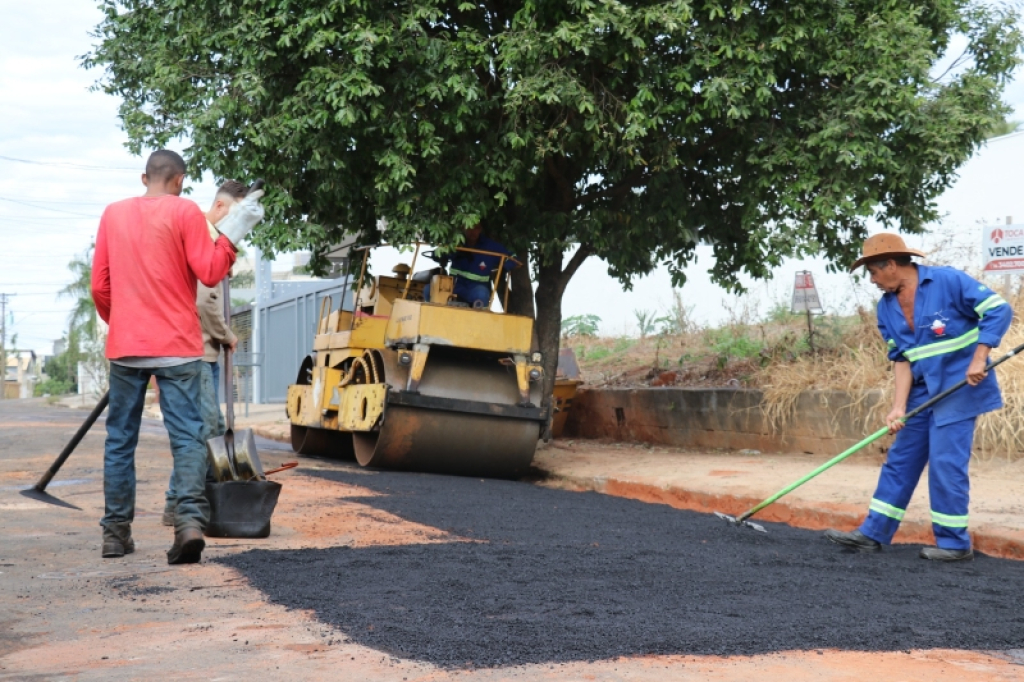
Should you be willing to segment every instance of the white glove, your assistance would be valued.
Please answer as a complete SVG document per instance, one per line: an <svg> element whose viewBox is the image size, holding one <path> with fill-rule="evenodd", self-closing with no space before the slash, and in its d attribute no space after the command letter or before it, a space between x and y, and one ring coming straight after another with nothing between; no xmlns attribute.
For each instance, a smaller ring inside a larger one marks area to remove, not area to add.
<svg viewBox="0 0 1024 682"><path fill-rule="evenodd" d="M228 215L217 224L217 229L233 243L236 247L264 217L265 211L259 201L265 192L261 189L250 193L231 207Z"/></svg>

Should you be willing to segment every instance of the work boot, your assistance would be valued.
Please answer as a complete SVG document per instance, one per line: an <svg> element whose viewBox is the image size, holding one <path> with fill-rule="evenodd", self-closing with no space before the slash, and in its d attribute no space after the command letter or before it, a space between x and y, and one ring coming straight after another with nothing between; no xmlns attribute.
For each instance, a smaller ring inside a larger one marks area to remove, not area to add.
<svg viewBox="0 0 1024 682"><path fill-rule="evenodd" d="M103 526L103 541L101 553L103 558L118 558L134 552L135 547L134 542L131 536L131 525L127 522L113 523Z"/></svg>
<svg viewBox="0 0 1024 682"><path fill-rule="evenodd" d="M174 502L168 501L165 506L162 517L162 525L172 527L175 525L176 515L176 503Z"/></svg>
<svg viewBox="0 0 1024 682"><path fill-rule="evenodd" d="M973 551L970 549L945 549L937 547L924 547L920 550L919 557L928 560L947 562L960 561L968 561L973 560Z"/></svg>
<svg viewBox="0 0 1024 682"><path fill-rule="evenodd" d="M197 527L190 526L176 532L173 545L167 552L168 563L172 565L198 563L201 558L201 553L205 546L205 542L202 531Z"/></svg>
<svg viewBox="0 0 1024 682"><path fill-rule="evenodd" d="M828 529L824 534L827 539L836 544L862 552L877 552L881 550L881 544L878 542L866 536L858 530L850 532L843 532L832 529Z"/></svg>

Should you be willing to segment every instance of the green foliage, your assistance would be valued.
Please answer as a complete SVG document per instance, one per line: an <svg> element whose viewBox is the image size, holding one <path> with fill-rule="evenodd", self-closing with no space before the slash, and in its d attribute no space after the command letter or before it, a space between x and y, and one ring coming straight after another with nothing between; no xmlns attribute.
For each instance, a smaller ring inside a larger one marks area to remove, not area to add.
<svg viewBox="0 0 1024 682"><path fill-rule="evenodd" d="M641 338L645 338L650 334L654 333L657 325L656 312L643 309L635 309L633 313L637 321L638 330Z"/></svg>
<svg viewBox="0 0 1024 682"><path fill-rule="evenodd" d="M94 244L90 245L82 254L78 255L68 264L68 268L74 277L73 281L58 292L58 298L74 298L74 306L69 317L69 338L80 336L86 339L96 339L100 333L99 318L92 298L91 279Z"/></svg>
<svg viewBox="0 0 1024 682"><path fill-rule="evenodd" d="M569 317L562 321L562 336L567 338L578 337L591 337L596 336L601 318L593 314L583 314Z"/></svg>
<svg viewBox="0 0 1024 682"><path fill-rule="evenodd" d="M612 351L606 347L598 346L587 352L586 357L587 361L599 361L612 355Z"/></svg>
<svg viewBox="0 0 1024 682"><path fill-rule="evenodd" d="M230 278L230 285L232 289L247 289L255 287L255 270L246 270Z"/></svg>
<svg viewBox="0 0 1024 682"><path fill-rule="evenodd" d="M56 356L47 359L43 366L43 372L49 379L57 384L67 385L70 390L77 387L77 359L78 353L69 345L66 351ZM38 392L40 383L36 388ZM50 389L49 393L55 393Z"/></svg>
<svg viewBox="0 0 1024 682"><path fill-rule="evenodd" d="M792 313L789 305L781 302L776 302L767 312L764 318L767 323L789 323L806 316L802 314Z"/></svg>
<svg viewBox="0 0 1024 682"><path fill-rule="evenodd" d="M990 126L986 133L986 138L992 138L1010 134L1018 131L1023 123L1019 121L1003 119Z"/></svg>
<svg viewBox="0 0 1024 682"><path fill-rule="evenodd" d="M635 345L635 341L627 337L619 337L616 341L612 349L614 353L620 353L628 350Z"/></svg>
<svg viewBox="0 0 1024 682"><path fill-rule="evenodd" d="M39 382L34 387L34 396L39 397L46 395L55 396L64 395L74 392L75 385L67 381L58 380L52 378Z"/></svg>
<svg viewBox="0 0 1024 682"><path fill-rule="evenodd" d="M354 233L361 244L423 240L442 247L462 243L463 229L476 224L530 262L536 284L536 329L546 365L545 394L554 382L564 288L587 257L598 256L624 285L664 262L678 287L700 244L712 246L711 280L741 291L740 274L767 279L787 256L826 255L836 268L855 259L870 219L914 233L938 215L933 202L1008 109L999 97L1019 61L1022 37L1013 5L972 0L725 2L602 0L467 2L460 0L394 0L390 2L319 0L100 0L104 15L83 65L103 70L98 87L120 98L120 116L132 152L185 140L191 177L266 178L268 216L252 237L267 252L308 249L314 273L327 270L327 249ZM967 40L956 70L935 78L931 72L958 33Z"/></svg>
<svg viewBox="0 0 1024 682"><path fill-rule="evenodd" d="M707 330L706 339L709 347L715 356L719 369L723 369L731 359L745 359L759 356L763 348L763 344L749 336L744 329L740 329L729 327Z"/></svg>
<svg viewBox="0 0 1024 682"><path fill-rule="evenodd" d="M1019 61L1021 39L1014 8L1003 4L946 0L862 3L803 0L781 3L598 2L594 1L473 3L450 0L399 0L395 2L160 0L103 0L104 18L95 31L99 42L83 63L104 70L100 87L122 99L120 113L133 152L187 138L191 176L267 178L269 215L254 239L269 250L310 248L315 269L325 267L324 252L347 232L361 232L364 243L378 239L381 224L391 242L420 237L441 245L461 241L461 229L482 219L486 230L533 259L545 294L559 297L578 262L594 253L623 283L665 261L679 283L700 242L714 245L713 280L738 289L737 272L766 278L786 255L823 252L841 264L853 258L870 216L913 232L936 215L933 201L1006 111L999 94ZM968 37L961 68L935 81L931 68L947 51L954 33ZM563 267L563 255L578 245L580 257Z"/></svg>

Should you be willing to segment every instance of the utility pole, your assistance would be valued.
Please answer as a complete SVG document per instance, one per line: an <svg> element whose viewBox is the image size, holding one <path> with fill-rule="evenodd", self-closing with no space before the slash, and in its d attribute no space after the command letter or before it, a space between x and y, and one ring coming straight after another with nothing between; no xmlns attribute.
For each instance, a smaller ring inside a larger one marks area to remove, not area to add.
<svg viewBox="0 0 1024 682"><path fill-rule="evenodd" d="M5 399L7 366L6 365L6 322L7 318L6 311L6 307L10 297L15 294L0 293L0 400Z"/></svg>

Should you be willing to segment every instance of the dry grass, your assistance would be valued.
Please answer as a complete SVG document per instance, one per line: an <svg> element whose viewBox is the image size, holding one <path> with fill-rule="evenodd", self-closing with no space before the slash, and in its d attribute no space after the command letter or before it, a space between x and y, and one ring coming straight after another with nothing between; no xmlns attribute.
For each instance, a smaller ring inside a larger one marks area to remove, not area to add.
<svg viewBox="0 0 1024 682"><path fill-rule="evenodd" d="M877 330L874 312L861 309L840 328L838 335L828 346L813 353L802 354L791 360L782 359L769 363L761 370L756 383L764 391L763 410L767 422L776 433L781 432L793 417L798 395L807 390L840 390L848 392L854 397L854 404L845 407L842 414L837 411L832 414L834 422L839 419L851 419L861 422L866 430L874 430L874 424L882 423L886 411L883 407L890 404L892 387L891 365L886 356L886 347ZM880 388L883 395L877 396Z"/></svg>
<svg viewBox="0 0 1024 682"><path fill-rule="evenodd" d="M1024 363L1015 358L1008 361L996 369L1005 405L1003 409L982 415L978 420L975 436L975 453L981 460L996 459L1016 460L1024 457ZM995 357L1024 342L1024 309L1024 301L1018 296L1014 302L1014 320L999 349L992 353Z"/></svg>
<svg viewBox="0 0 1024 682"><path fill-rule="evenodd" d="M642 339L624 337L563 339L563 345L575 348L584 378L591 387L681 386L696 387L757 387L764 392L763 413L774 432L782 432L796 415L795 406L801 393L812 390L830 391L847 391L854 399L852 404L844 401L832 411L833 424L852 422L866 434L881 426L891 403L893 383L885 346L877 330L874 310L864 310L852 316L819 318L816 323L816 352L810 352L804 319L796 316L759 323L734 323L713 329L697 329L685 334L653 336ZM979 418L975 437L975 456L982 460L1003 459L1011 461L1024 458L1024 361L1015 358L996 369L1006 407ZM1016 317L994 358L1024 341L1024 297L1019 294L1012 299Z"/></svg>

